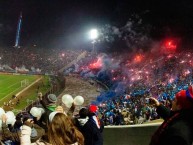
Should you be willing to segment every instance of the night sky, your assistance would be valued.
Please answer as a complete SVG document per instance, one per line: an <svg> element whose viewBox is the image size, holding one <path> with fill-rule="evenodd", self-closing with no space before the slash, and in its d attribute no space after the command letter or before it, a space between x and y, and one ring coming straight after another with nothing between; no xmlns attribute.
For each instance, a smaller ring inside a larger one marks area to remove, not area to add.
<svg viewBox="0 0 193 145"><path fill-rule="evenodd" d="M99 28L106 24L109 24L113 26L120 27L124 26L133 14L138 14L143 21L143 25L151 25L151 29L150 36L154 39L161 39L165 37L181 37L185 41L191 41L193 34L193 2L190 0L149 0L98 0L0 0L0 45L10 47L14 45L17 25L20 12L22 12L23 16L21 32L21 39L20 44L23 46L30 46L35 45L43 47L59 47L68 48L82 46L89 42L86 33L93 27Z"/></svg>

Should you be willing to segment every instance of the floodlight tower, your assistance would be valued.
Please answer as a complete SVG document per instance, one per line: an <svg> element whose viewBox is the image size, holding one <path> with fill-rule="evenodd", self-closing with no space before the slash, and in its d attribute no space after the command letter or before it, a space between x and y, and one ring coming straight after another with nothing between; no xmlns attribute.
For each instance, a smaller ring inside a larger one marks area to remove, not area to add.
<svg viewBox="0 0 193 145"><path fill-rule="evenodd" d="M91 42L93 45L92 51L94 52L95 50L95 46L96 40L98 37L98 33L97 29L94 29L90 30L90 39L93 41Z"/></svg>

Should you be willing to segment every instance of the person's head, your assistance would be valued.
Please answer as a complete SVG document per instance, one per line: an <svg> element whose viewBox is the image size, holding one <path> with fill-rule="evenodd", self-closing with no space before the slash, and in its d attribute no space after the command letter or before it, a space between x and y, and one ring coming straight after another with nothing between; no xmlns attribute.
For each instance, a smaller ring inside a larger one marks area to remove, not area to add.
<svg viewBox="0 0 193 145"><path fill-rule="evenodd" d="M98 111L98 107L95 105L90 105L89 107L89 111L90 113L94 113L94 114Z"/></svg>
<svg viewBox="0 0 193 145"><path fill-rule="evenodd" d="M172 103L172 110L175 111L181 110L184 109L193 109L193 93L192 86L191 86L187 89L189 90L182 90L176 94L174 99Z"/></svg>
<svg viewBox="0 0 193 145"><path fill-rule="evenodd" d="M66 113L63 108L62 106L57 106L55 109L56 112L60 113L64 113L66 116Z"/></svg>
<svg viewBox="0 0 193 145"><path fill-rule="evenodd" d="M53 145L61 145L72 144L77 142L79 145L83 145L84 143L84 138L82 134L78 131L71 121L66 115L62 113L58 113L52 112L50 115L53 113L54 115L50 121L51 121L48 127L48 135L49 143Z"/></svg>
<svg viewBox="0 0 193 145"><path fill-rule="evenodd" d="M80 119L81 118L86 118L88 115L88 109L86 108L81 108L79 112Z"/></svg>
<svg viewBox="0 0 193 145"><path fill-rule="evenodd" d="M42 97L43 96L42 92L39 92L38 95L38 97Z"/></svg>
<svg viewBox="0 0 193 145"><path fill-rule="evenodd" d="M51 105L55 105L57 101L57 98L55 94L51 94L47 95L46 99L45 102L46 100L46 105L51 106Z"/></svg>

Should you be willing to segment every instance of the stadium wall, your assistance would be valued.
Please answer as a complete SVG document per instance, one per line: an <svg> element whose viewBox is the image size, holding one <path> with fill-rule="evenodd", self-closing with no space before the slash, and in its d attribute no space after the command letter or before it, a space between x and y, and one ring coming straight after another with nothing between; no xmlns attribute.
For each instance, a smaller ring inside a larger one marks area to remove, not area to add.
<svg viewBox="0 0 193 145"><path fill-rule="evenodd" d="M161 123L154 123L150 124L133 125L121 126L105 126L104 132L103 133L104 141L104 145L149 145L149 144L151 137Z"/></svg>

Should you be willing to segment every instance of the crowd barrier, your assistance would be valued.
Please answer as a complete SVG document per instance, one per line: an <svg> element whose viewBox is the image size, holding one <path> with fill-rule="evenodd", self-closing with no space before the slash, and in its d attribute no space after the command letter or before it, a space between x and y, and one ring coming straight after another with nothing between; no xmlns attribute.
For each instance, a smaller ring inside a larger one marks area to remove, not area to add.
<svg viewBox="0 0 193 145"><path fill-rule="evenodd" d="M112 126L105 126L105 128L103 132L104 141L104 145L149 145L150 140L153 134L161 123L153 123L151 124L144 124L136 125Z"/></svg>

